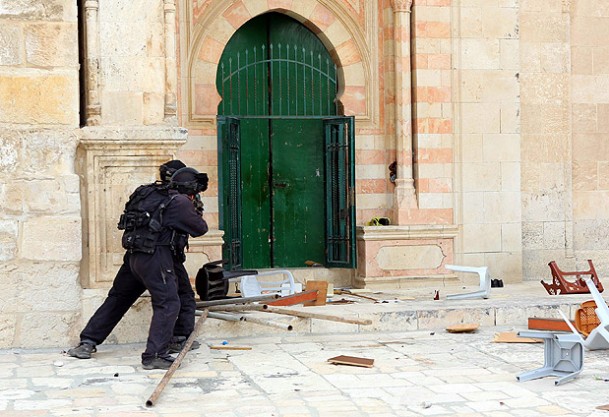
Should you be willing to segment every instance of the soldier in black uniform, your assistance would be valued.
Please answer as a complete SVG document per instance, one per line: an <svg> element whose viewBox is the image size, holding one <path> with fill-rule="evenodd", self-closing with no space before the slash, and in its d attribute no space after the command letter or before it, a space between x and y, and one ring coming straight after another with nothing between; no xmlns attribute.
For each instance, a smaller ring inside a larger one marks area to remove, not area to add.
<svg viewBox="0 0 609 417"><path fill-rule="evenodd" d="M131 195L118 227L125 230L122 241L123 247L127 249L124 260L106 300L91 318L80 336L80 344L68 351L68 355L83 359L89 358L96 350L96 345L102 343L135 301L147 288L152 298L153 315L146 350L142 355L142 362L145 369L167 369L174 359L168 354L179 351L194 328L195 299L191 284L183 264L185 257L184 251L189 235L195 237L208 232L207 224L203 219L199 193L207 188L207 175L185 167L175 170L182 162L171 161L161 167L162 182L141 186ZM172 174L171 179L176 181L167 181L167 177Z"/></svg>

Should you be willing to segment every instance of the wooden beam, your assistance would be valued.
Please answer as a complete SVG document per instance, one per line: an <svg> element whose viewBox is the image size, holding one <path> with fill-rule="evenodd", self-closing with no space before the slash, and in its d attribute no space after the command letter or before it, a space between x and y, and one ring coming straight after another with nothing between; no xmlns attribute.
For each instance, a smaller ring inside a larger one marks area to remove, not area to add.
<svg viewBox="0 0 609 417"><path fill-rule="evenodd" d="M558 331L571 332L571 330L566 322L562 319L554 318L550 318L530 317L528 320L528 329L537 330ZM574 326L575 326L575 322L571 321Z"/></svg>
<svg viewBox="0 0 609 417"><path fill-rule="evenodd" d="M281 297L273 301L265 303L270 306L290 306L303 303L307 301L313 301L317 299L318 295L318 290L309 290L311 291L306 291L287 296Z"/></svg>

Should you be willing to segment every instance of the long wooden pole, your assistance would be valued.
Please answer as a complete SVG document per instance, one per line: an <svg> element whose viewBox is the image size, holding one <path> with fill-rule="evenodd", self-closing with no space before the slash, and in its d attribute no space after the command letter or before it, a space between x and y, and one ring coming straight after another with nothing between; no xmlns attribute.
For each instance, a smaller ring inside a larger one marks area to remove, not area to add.
<svg viewBox="0 0 609 417"><path fill-rule="evenodd" d="M186 341L186 342L179 354L165 374L150 397L146 402L146 407L152 407L173 375L175 371L180 365L185 356L190 349L200 330L203 323L207 317L207 310L204 310L203 313L196 322L195 327L193 331Z"/></svg>
<svg viewBox="0 0 609 417"><path fill-rule="evenodd" d="M281 297L277 294L266 294L266 295L247 297L240 297L224 299L208 301L201 301L196 303L196 307L206 307L222 305L241 304L245 304L251 302L272 300Z"/></svg>
<svg viewBox="0 0 609 417"><path fill-rule="evenodd" d="M332 321L346 323L364 325L368 325L372 324L372 321L368 319L354 319L337 316L301 311L295 310L291 310L269 306L266 306L266 308L260 308L260 311L271 313L281 314L299 317Z"/></svg>
<svg viewBox="0 0 609 417"><path fill-rule="evenodd" d="M291 325L264 319L247 316L242 316L244 317L244 321L247 322L279 328L283 330L291 331L293 330L293 326Z"/></svg>

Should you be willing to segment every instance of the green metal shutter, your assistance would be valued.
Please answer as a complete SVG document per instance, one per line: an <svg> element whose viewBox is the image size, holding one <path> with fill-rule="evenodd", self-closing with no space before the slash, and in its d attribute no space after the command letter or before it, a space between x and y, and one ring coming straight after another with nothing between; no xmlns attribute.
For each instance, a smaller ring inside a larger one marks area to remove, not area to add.
<svg viewBox="0 0 609 417"><path fill-rule="evenodd" d="M241 213L241 196L242 190L240 166L240 119L220 116L218 120L218 139L219 159L228 169L226 173L220 168L219 173L219 187L229 191L224 194L219 207L220 224L224 226L225 232L223 250L223 258L227 261L226 270L241 269L243 258L242 248Z"/></svg>
<svg viewBox="0 0 609 417"><path fill-rule="evenodd" d="M326 262L327 266L354 268L356 264L355 229L355 214L354 129L354 117L337 117L324 120L326 182L325 186L326 198L326 235L327 243Z"/></svg>

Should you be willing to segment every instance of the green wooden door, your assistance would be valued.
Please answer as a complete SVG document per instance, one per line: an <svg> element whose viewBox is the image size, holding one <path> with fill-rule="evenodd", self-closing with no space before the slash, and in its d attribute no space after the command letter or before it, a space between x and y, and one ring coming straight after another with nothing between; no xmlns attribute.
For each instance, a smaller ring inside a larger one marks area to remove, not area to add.
<svg viewBox="0 0 609 417"><path fill-rule="evenodd" d="M269 13L251 20L238 30L228 43L220 61L216 85L222 98L219 108L219 149L225 149L227 137L220 129L227 118L239 120L240 154L240 243L225 244L225 258L237 260L232 266L248 268L283 267L303 267L308 259L327 265L326 182L326 152L324 119L336 115L336 67L324 46L314 34L295 20L278 13ZM229 223L237 218L228 198L233 190L223 180L220 191L221 228L226 232L237 229ZM227 151L220 155L222 178L236 177L228 172L235 164ZM236 248L242 252L238 257L230 252Z"/></svg>

